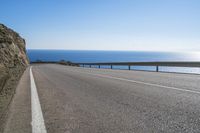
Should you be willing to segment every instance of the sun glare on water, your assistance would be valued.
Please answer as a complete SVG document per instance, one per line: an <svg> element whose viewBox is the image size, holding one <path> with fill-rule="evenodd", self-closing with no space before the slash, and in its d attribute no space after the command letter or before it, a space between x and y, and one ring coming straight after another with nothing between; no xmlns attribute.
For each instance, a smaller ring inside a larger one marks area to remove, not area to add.
<svg viewBox="0 0 200 133"><path fill-rule="evenodd" d="M190 52L190 57L192 60L193 61L200 61L200 52L192 52L191 54Z"/></svg>

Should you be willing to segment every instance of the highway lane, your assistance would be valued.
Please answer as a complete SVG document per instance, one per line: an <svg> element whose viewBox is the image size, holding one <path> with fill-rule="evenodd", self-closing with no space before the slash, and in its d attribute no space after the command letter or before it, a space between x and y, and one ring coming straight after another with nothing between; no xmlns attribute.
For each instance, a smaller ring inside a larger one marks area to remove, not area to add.
<svg viewBox="0 0 200 133"><path fill-rule="evenodd" d="M132 132L141 133L152 132L175 133L179 132L183 133L194 132L200 132L200 88L199 86L200 76L198 75L177 74L171 73L159 73L151 72L133 71L115 70L97 69L81 68L50 64L46 64L44 65L33 65L33 75L35 79L46 128L48 133L78 133L76 132L85 133L134 133Z"/></svg>

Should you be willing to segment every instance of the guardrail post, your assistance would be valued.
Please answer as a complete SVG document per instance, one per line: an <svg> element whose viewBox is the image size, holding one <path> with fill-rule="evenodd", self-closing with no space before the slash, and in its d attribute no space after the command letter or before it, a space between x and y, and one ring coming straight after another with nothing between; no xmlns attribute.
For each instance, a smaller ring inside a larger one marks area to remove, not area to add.
<svg viewBox="0 0 200 133"><path fill-rule="evenodd" d="M113 69L113 66L111 64L111 69Z"/></svg>
<svg viewBox="0 0 200 133"><path fill-rule="evenodd" d="M129 64L128 67L129 71L131 68L131 66Z"/></svg>
<svg viewBox="0 0 200 133"><path fill-rule="evenodd" d="M157 64L156 68L156 72L159 72L159 66Z"/></svg>

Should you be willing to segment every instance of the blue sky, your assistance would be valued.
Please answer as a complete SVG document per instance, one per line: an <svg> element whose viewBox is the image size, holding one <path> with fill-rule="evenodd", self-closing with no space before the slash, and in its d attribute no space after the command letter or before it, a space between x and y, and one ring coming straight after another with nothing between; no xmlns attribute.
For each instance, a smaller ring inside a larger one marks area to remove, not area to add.
<svg viewBox="0 0 200 133"><path fill-rule="evenodd" d="M85 50L124 50L157 51L200 51L200 0L1 0L0 9L0 22L12 28L21 34L26 40L28 49L62 49Z"/></svg>

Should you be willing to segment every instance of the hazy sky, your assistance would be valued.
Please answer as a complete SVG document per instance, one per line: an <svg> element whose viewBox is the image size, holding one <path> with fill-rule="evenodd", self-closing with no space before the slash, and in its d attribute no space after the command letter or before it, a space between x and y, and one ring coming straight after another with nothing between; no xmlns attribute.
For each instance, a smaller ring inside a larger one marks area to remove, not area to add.
<svg viewBox="0 0 200 133"><path fill-rule="evenodd" d="M92 50L125 50L176 51L200 51L200 0L1 0L0 5L0 22L18 31L26 40L28 49L57 49Z"/></svg>

